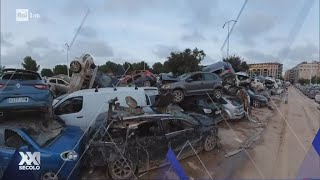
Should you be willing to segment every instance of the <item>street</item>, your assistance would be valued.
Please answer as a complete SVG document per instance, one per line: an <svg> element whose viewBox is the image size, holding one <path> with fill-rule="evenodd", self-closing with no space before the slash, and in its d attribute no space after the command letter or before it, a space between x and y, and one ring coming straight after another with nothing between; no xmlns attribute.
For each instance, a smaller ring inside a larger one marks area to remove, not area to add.
<svg viewBox="0 0 320 180"><path fill-rule="evenodd" d="M306 97L299 91L293 87L289 87L289 93L288 104L281 103L280 108L275 112L275 116L271 119L263 136L262 142L257 145L254 149L249 151L253 159L252 159L256 165L256 168L251 161L247 161L245 165L235 174L234 178L259 178L282 179L295 178L299 170L300 166L312 144L313 139L319 127L320 121L320 116L319 105L312 100Z"/></svg>

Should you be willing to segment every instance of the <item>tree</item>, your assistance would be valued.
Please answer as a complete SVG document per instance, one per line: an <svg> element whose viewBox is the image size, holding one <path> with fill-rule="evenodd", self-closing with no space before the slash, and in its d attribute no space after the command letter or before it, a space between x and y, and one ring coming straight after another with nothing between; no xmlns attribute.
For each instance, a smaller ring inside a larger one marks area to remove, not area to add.
<svg viewBox="0 0 320 180"><path fill-rule="evenodd" d="M310 80L301 78L301 79L298 80L298 83L302 85L307 84L309 84Z"/></svg>
<svg viewBox="0 0 320 180"><path fill-rule="evenodd" d="M142 62L133 63L131 69L133 70L131 71L138 70L145 70L143 69L148 70L150 69L150 68L148 64L144 61L140 61Z"/></svg>
<svg viewBox="0 0 320 180"><path fill-rule="evenodd" d="M67 65L56 65L53 69L54 76L55 75L57 75L62 74L67 75ZM72 74L72 70L71 72L69 68L69 72L70 76Z"/></svg>
<svg viewBox="0 0 320 180"><path fill-rule="evenodd" d="M194 50L188 49L186 49L182 52L172 52L170 53L170 57L168 57L168 60L164 62L164 69L168 71L168 72L172 72L174 74L183 74L189 72L200 70L199 64L202 61L206 54L205 54L203 50L198 50L196 47Z"/></svg>
<svg viewBox="0 0 320 180"><path fill-rule="evenodd" d="M235 72L239 72L241 71L245 72L249 70L249 66L247 65L246 61L244 61L241 57L233 55L234 56L226 57L228 58L223 58L224 63L225 62L229 62L232 66L235 71Z"/></svg>
<svg viewBox="0 0 320 180"><path fill-rule="evenodd" d="M41 76L44 77L50 77L54 75L53 71L51 70L53 69L43 68L41 71Z"/></svg>
<svg viewBox="0 0 320 180"><path fill-rule="evenodd" d="M154 63L152 67L153 71L153 73L158 74L166 72L165 71L163 64L160 62L156 62L158 63Z"/></svg>
<svg viewBox="0 0 320 180"><path fill-rule="evenodd" d="M30 57L32 56L27 56L22 60L25 62L21 63L21 64L25 70L35 71L36 72L40 69L40 65L37 65L36 60L34 60Z"/></svg>
<svg viewBox="0 0 320 180"><path fill-rule="evenodd" d="M124 69L127 70L128 69L128 71L127 72L129 72L132 71L132 64L128 62L123 63L123 65L122 65ZM129 68L129 69L128 68Z"/></svg>

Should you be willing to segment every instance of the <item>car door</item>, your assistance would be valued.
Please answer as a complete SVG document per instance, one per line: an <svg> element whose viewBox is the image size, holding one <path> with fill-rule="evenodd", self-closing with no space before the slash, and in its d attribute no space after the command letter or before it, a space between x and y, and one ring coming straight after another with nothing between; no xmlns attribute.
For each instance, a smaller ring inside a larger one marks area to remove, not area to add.
<svg viewBox="0 0 320 180"><path fill-rule="evenodd" d="M181 155L185 155L191 153L192 153L190 145L195 145L199 142L200 138L198 133L196 131L196 125L191 123L188 121L182 118L170 118L166 119L162 119L161 123L165 133L165 135L168 141L169 145L175 153L176 155L180 154ZM187 143L189 140L190 144L188 143Z"/></svg>
<svg viewBox="0 0 320 180"><path fill-rule="evenodd" d="M149 167L156 166L157 166L162 163L166 159L166 155L168 150L168 142L166 137L162 129L161 130L160 122L156 120L152 120L151 122L150 120L142 123L139 123L138 128L135 132L136 132L138 139L137 137L137 141L139 144L139 161L143 162L147 162L145 163L146 165L148 160L149 162Z"/></svg>
<svg viewBox="0 0 320 180"><path fill-rule="evenodd" d="M209 92L213 92L215 86L216 86L218 78L217 75L216 75L212 73L205 73L203 74L204 80L204 84L203 93Z"/></svg>
<svg viewBox="0 0 320 180"><path fill-rule="evenodd" d="M204 82L203 76L202 73L197 73L190 76L190 77L186 79L185 86L186 87L185 90L188 95L196 95L201 93L205 87Z"/></svg>
<svg viewBox="0 0 320 180"><path fill-rule="evenodd" d="M84 97L82 96L78 96L74 97L71 97L62 101L60 104L56 106L54 110L54 114L58 116L60 119L64 121L66 125L76 126L81 128L82 130L86 130L87 127L86 116L85 108L83 108L84 104Z"/></svg>
<svg viewBox="0 0 320 180"><path fill-rule="evenodd" d="M7 167L11 165L13 162L14 167L18 168L18 165L19 161L17 162L17 158L20 158L20 156L18 157L13 156L16 154L17 156L17 150L22 151L20 148L25 145L28 145L27 141L24 140L15 130L7 128L0 128L0 179ZM10 169L12 171L18 171L18 169L14 170ZM16 163L18 164L14 165Z"/></svg>

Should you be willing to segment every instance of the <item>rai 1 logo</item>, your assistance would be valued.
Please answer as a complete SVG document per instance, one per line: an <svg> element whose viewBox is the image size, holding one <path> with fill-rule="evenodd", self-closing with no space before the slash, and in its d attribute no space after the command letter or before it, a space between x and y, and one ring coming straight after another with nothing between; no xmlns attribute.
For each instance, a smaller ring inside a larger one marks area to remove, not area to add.
<svg viewBox="0 0 320 180"><path fill-rule="evenodd" d="M40 152L36 152L32 153L33 152L29 152L23 153L25 152L19 152L19 153L21 156L21 160L19 164L19 170L40 170Z"/></svg>

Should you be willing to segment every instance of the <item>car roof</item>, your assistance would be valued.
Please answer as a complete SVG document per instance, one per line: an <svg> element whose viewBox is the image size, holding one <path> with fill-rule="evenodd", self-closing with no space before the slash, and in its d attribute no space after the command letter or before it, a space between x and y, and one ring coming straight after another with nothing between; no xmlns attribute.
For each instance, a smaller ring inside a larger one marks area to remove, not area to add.
<svg viewBox="0 0 320 180"><path fill-rule="evenodd" d="M91 95L100 94L108 93L119 92L131 92L135 91L137 92L147 90L154 90L158 91L159 90L155 87L137 87L139 88L131 87L117 87L115 88L111 87L108 87L104 88L98 88L98 92L95 92L95 89L85 89L74 92L68 95L80 95L93 94Z"/></svg>
<svg viewBox="0 0 320 180"><path fill-rule="evenodd" d="M12 72L21 73L29 73L38 75L40 74L34 71L20 69L10 68L6 68L5 70L4 68L2 72L5 73L12 73L10 72L14 73Z"/></svg>

